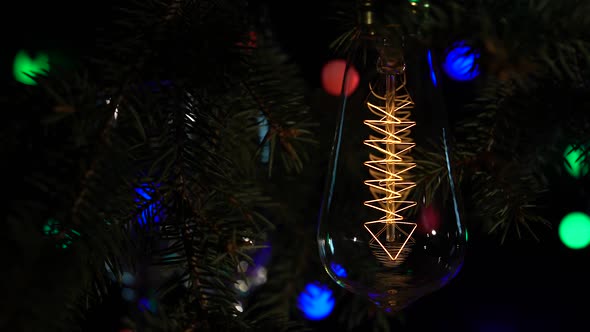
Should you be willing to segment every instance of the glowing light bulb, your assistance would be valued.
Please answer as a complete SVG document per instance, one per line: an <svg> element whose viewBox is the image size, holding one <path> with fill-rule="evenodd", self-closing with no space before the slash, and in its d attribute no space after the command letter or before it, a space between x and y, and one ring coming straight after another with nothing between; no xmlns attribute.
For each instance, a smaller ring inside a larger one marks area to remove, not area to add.
<svg viewBox="0 0 590 332"><path fill-rule="evenodd" d="M454 187L446 127L448 120L439 90L441 81L436 81L436 65L429 50L419 48L419 42L407 46L424 56L407 59L403 57L404 43L411 41L398 35L394 31L385 38L373 35L363 37L363 44L368 39L373 41L373 49L358 51L363 56L356 62L353 56L351 67L362 68L363 75L370 83L356 91L367 96L359 106L343 95L330 161L318 228L318 241L320 258L329 276L339 285L370 300L387 312L396 312L421 297L440 288L456 275L463 263L466 234L461 218L460 197ZM425 190L427 169L432 164L436 164L437 176L444 184L432 190Z"/></svg>

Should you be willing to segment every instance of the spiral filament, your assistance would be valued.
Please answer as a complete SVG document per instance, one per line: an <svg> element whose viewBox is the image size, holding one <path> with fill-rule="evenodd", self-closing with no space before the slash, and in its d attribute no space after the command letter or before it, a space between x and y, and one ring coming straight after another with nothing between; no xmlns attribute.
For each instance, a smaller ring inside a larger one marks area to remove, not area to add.
<svg viewBox="0 0 590 332"><path fill-rule="evenodd" d="M363 122L374 131L363 143L374 149L364 165L368 167L371 178L363 182L368 186L374 199L364 202L364 205L383 212L384 216L378 220L365 222L364 226L371 235L370 246L375 249L380 249L375 254L379 260L388 266L400 264L409 253L412 244L416 241L411 237L418 224L406 221L401 212L414 207L417 203L408 199L409 192L416 184L409 179L408 171L416 166L410 154L411 149L416 145L410 137L410 130L415 124L410 118L414 103L405 86L405 74L396 75L387 73L384 97L375 91L375 86L371 86L371 96L377 103L372 103L371 98L367 104L369 110L379 119L367 120Z"/></svg>

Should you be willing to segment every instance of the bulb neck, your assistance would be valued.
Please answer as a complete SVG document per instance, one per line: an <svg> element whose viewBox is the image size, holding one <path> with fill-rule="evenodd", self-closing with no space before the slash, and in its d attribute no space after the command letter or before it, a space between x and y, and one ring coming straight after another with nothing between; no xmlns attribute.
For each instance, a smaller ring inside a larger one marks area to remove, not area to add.
<svg viewBox="0 0 590 332"><path fill-rule="evenodd" d="M376 35L375 26L375 15L374 8L372 0L358 0L357 4L358 8L358 22L361 29L363 39L364 38L371 38Z"/></svg>
<svg viewBox="0 0 590 332"><path fill-rule="evenodd" d="M384 74L397 75L404 73L406 67L403 52L403 40L400 35L396 35L392 34L393 36L389 38L380 38L376 47L379 57L377 63L377 71Z"/></svg>
<svg viewBox="0 0 590 332"><path fill-rule="evenodd" d="M403 56L403 52L404 40L402 32L399 25L390 25L379 28L376 21L375 8L375 0L357 0L359 25L361 32L361 39L368 40L369 44L373 44L374 49L377 51L379 59L376 64L378 72L385 74L402 74L405 70L405 62Z"/></svg>

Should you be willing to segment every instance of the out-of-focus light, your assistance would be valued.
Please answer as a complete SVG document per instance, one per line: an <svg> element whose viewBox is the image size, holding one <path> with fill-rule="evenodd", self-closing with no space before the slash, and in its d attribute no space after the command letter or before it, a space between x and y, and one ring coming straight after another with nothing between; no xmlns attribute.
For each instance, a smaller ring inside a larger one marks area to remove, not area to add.
<svg viewBox="0 0 590 332"><path fill-rule="evenodd" d="M249 289L249 287L246 281L242 280L238 280L235 284L235 288L236 288L242 292L247 292Z"/></svg>
<svg viewBox="0 0 590 332"><path fill-rule="evenodd" d="M436 87L437 85L437 79L432 60L432 55L430 49L427 54L427 59L429 64L431 80L432 80L434 86Z"/></svg>
<svg viewBox="0 0 590 332"><path fill-rule="evenodd" d="M135 278L132 274L128 272L124 272L122 276L122 283L128 286L133 285L134 281L135 283Z"/></svg>
<svg viewBox="0 0 590 332"><path fill-rule="evenodd" d="M334 262L331 262L330 266L335 275L339 277L347 277L347 273L345 269L339 264Z"/></svg>
<svg viewBox="0 0 590 332"><path fill-rule="evenodd" d="M447 50L444 62L443 63L443 69L450 78L457 81L468 81L473 79L479 75L479 68L476 60L479 58L479 54L472 50L473 49L464 42L458 42L453 45Z"/></svg>
<svg viewBox="0 0 590 332"><path fill-rule="evenodd" d="M577 179L584 176L588 173L590 161L586 161L585 158L584 147L581 146L576 148L575 149L573 145L569 145L565 150L563 155L565 159L564 162L564 166L567 172L573 177Z"/></svg>
<svg viewBox="0 0 590 332"><path fill-rule="evenodd" d="M346 96L351 95L358 87L360 80L360 76L355 66L349 65L347 70L347 64L345 60L341 59L334 59L324 64L321 73L321 81L324 91L333 96L340 96L342 93ZM346 72L346 78L345 75L345 70Z"/></svg>
<svg viewBox="0 0 590 332"><path fill-rule="evenodd" d="M143 226L147 224L149 220L153 220L154 223L159 223L163 217L163 213L160 201L152 201L152 196L154 192L154 188L147 186L141 186L134 189L137 195L136 202L143 204L149 202L145 208L142 211L138 217L138 223Z"/></svg>
<svg viewBox="0 0 590 332"><path fill-rule="evenodd" d="M156 301L154 299L150 298L142 297L138 302L138 306L141 311L143 311L147 310L153 313L156 311L157 307Z"/></svg>
<svg viewBox="0 0 590 332"><path fill-rule="evenodd" d="M303 313L306 318L310 320L322 320L330 315L335 305L335 301L332 290L326 286L317 282L313 282L307 284L304 290L298 295L298 307Z"/></svg>
<svg viewBox="0 0 590 332"><path fill-rule="evenodd" d="M590 243L590 216L582 212L576 211L568 214L561 220L558 231L561 240L565 246L571 249L581 249L587 247Z"/></svg>
<svg viewBox="0 0 590 332"><path fill-rule="evenodd" d="M256 286L263 284L267 281L267 268L261 266L257 268L253 274L249 279L250 283Z"/></svg>
<svg viewBox="0 0 590 332"><path fill-rule="evenodd" d="M39 75L46 75L50 69L49 58L48 54L44 52L38 52L33 58L26 50L19 50L15 56L13 63L13 74L16 81L28 85L37 85L35 78Z"/></svg>
<svg viewBox="0 0 590 332"><path fill-rule="evenodd" d="M259 143L262 144L262 148L260 158L263 163L268 163L270 156L270 141L267 136L270 128L269 123L267 118L264 114L260 114L258 118L258 127Z"/></svg>

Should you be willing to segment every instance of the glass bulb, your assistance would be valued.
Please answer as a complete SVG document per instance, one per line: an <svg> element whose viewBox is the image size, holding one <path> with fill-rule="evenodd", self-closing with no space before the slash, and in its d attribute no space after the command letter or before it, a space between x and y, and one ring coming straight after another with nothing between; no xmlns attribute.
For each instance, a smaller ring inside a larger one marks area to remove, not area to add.
<svg viewBox="0 0 590 332"><path fill-rule="evenodd" d="M348 62L361 72L361 83L355 95L342 97L342 104L337 124L318 227L318 242L321 261L331 278L341 286L372 301L387 312L396 312L418 299L442 287L456 275L463 262L466 243L466 232L461 219L461 200L451 172L449 128L447 116L436 78L431 52L411 45L398 36L384 38L371 37L369 52L352 52L364 55ZM424 56L404 59L403 50Z"/></svg>

